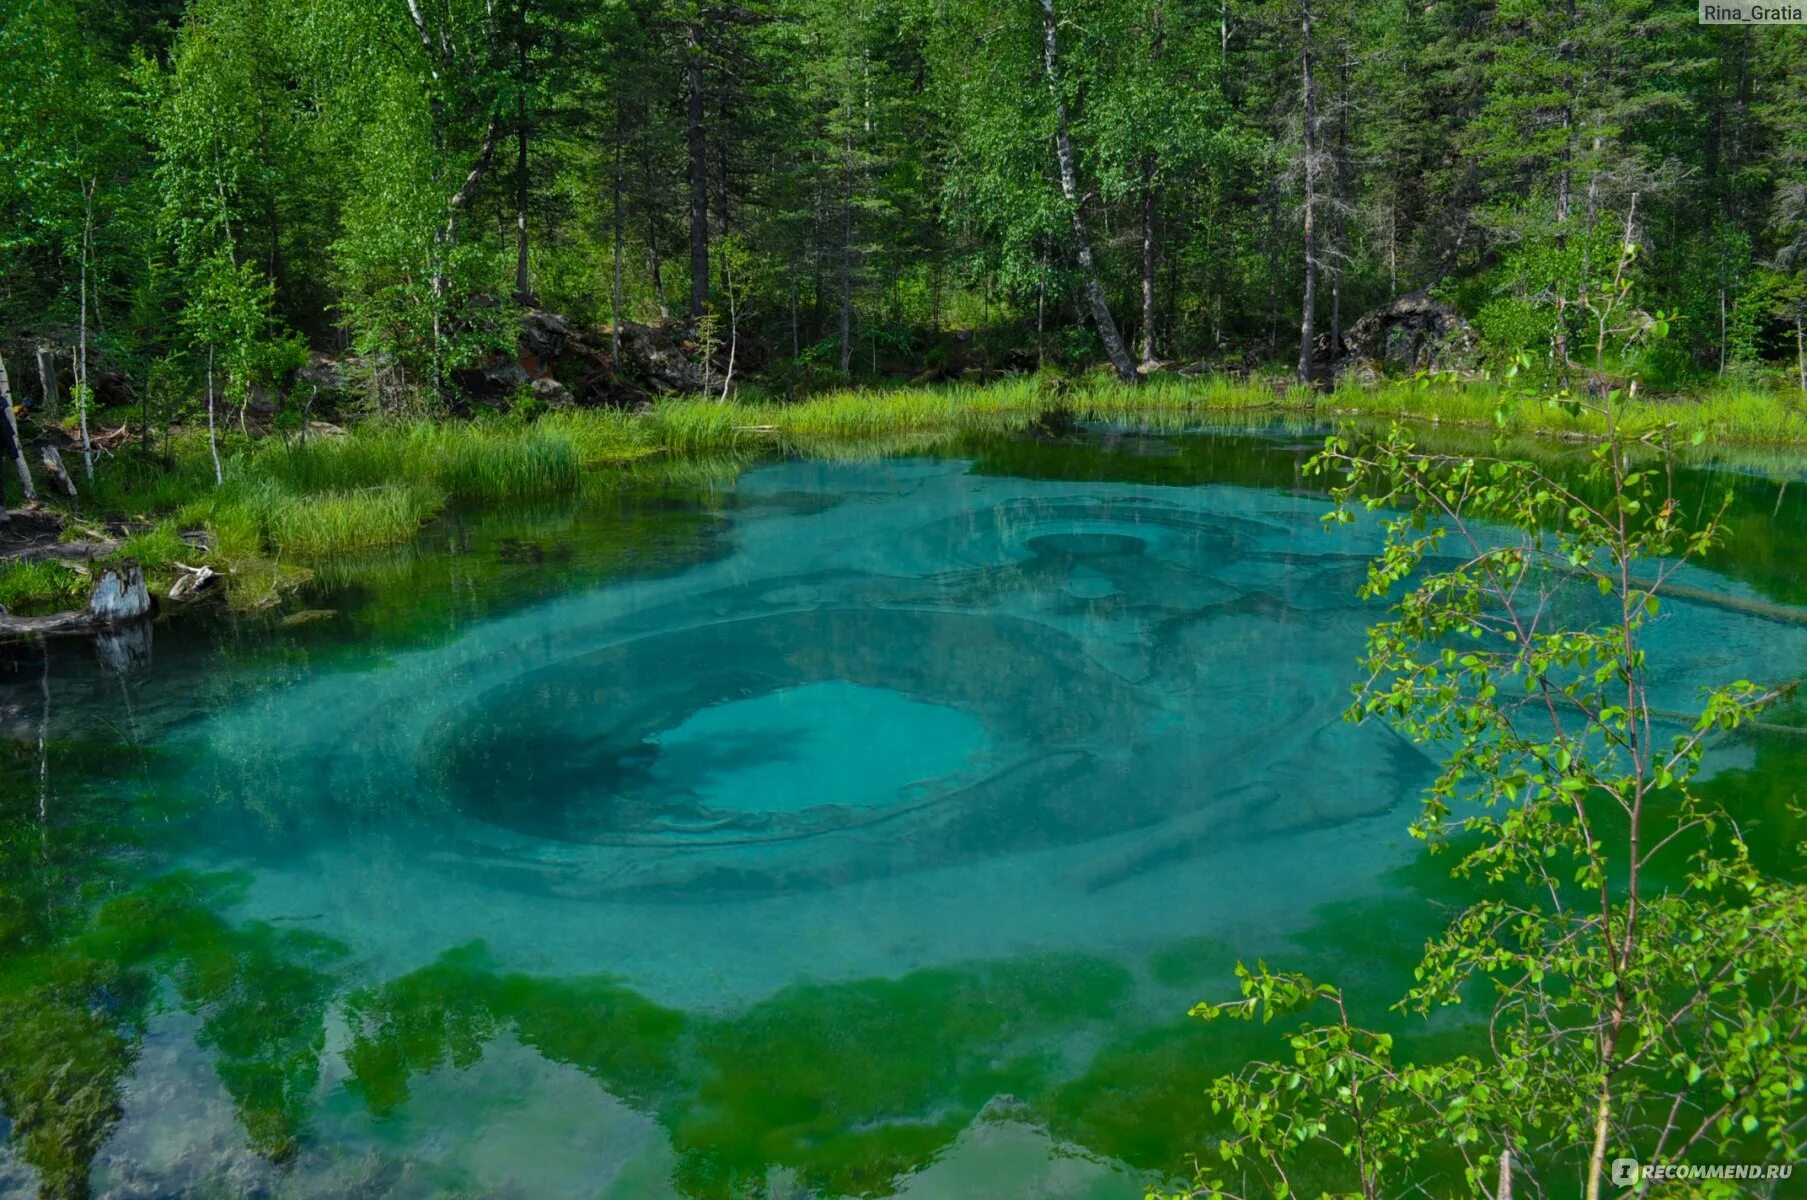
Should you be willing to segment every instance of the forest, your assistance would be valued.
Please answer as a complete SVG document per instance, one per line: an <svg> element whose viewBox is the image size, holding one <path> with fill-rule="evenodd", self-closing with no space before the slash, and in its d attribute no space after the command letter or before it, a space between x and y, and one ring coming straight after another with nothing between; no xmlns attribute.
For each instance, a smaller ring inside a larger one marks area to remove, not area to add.
<svg viewBox="0 0 1807 1200"><path fill-rule="evenodd" d="M533 372L491 369L516 355L521 309L548 313L589 339L590 357L536 399L634 402L673 390L795 397L830 386L1106 365L1130 382L1166 367L1238 374L1273 366L1320 388L1353 376L1372 382L1346 339L1359 316L1422 290L1465 322L1465 371L1594 366L1595 348L1655 393L1721 381L1807 388L1807 38L1798 27L1704 26L1691 6L1647 0L961 0L310 0L17 0L0 34L8 78L0 105L0 329L18 405L78 399L135 413L138 429L195 421L205 405L292 426L321 392L310 355L360 411L428 415L472 404L534 409ZM1637 311L1669 336L1595 347L1586 294L1634 241ZM634 327L666 330L694 362L649 382Z"/></svg>

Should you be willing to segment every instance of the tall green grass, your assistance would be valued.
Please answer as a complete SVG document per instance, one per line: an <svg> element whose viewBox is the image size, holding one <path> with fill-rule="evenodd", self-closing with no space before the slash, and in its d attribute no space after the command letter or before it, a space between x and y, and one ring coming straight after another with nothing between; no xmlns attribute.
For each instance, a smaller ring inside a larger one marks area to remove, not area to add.
<svg viewBox="0 0 1807 1200"><path fill-rule="evenodd" d="M340 490L292 492L270 478L234 479L204 498L192 501L177 512L176 521L183 526L205 528L212 536L214 553L229 562L257 558L273 552L309 556L323 556L398 542L411 538L423 522L442 506L446 495L431 484L408 482Z"/></svg>
<svg viewBox="0 0 1807 1200"><path fill-rule="evenodd" d="M275 548L304 556L321 556L407 541L443 503L443 495L433 488L409 483L354 491L318 493L300 497L285 497L265 513L265 535Z"/></svg>
<svg viewBox="0 0 1807 1200"><path fill-rule="evenodd" d="M544 433L564 438L570 443L582 466L591 467L631 462L660 452L664 447L652 437L648 425L634 414L612 409L567 410L550 413L540 418L534 427Z"/></svg>
<svg viewBox="0 0 1807 1200"><path fill-rule="evenodd" d="M644 418L652 438L680 454L776 439L794 446L817 448L837 440L871 441L913 435L1022 430L1051 412L1062 412L1081 419L1183 425L1208 413L1275 408L1290 401L1310 405L1310 392L1289 393L1264 382L1158 377L1136 388L1105 380L1071 380L1041 375L1012 377L982 385L958 384L892 389L857 389L824 393L796 403L718 401L706 398L671 399L658 404Z"/></svg>
<svg viewBox="0 0 1807 1200"><path fill-rule="evenodd" d="M0 608L14 615L34 615L66 608L86 597L89 586L87 576L66 564L56 560L16 561L0 562Z"/></svg>
<svg viewBox="0 0 1807 1200"><path fill-rule="evenodd" d="M459 498L519 498L574 489L586 454L598 455L597 445L616 441L619 422L595 421L593 428L567 420L560 427L509 423L443 423L373 424L340 437L274 444L251 452L244 464L246 476L271 480L296 493L343 491L408 483L430 483Z"/></svg>
<svg viewBox="0 0 1807 1200"><path fill-rule="evenodd" d="M1056 410L1080 419L1180 428L1229 414L1275 413L1327 423L1349 418L1393 419L1577 440L1603 437L1604 421L1596 412L1577 412L1491 380L1427 379L1363 386L1351 383L1323 392L1302 388L1283 377L1156 376L1136 387L1104 375L1066 380L1043 376L1013 377L988 384L829 392L795 403L744 403L701 398L664 400L642 418L650 441L683 454L774 441L806 447L837 439L871 440L905 435L1020 429ZM1699 432L1712 443L1807 447L1807 406L1798 395L1725 387L1686 398L1641 398L1621 403L1616 419L1634 436L1670 427L1684 440Z"/></svg>

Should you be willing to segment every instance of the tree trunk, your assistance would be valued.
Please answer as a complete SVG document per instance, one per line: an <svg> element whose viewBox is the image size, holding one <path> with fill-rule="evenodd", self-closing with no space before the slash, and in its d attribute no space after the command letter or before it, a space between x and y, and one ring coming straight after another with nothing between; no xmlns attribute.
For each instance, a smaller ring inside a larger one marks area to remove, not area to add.
<svg viewBox="0 0 1807 1200"><path fill-rule="evenodd" d="M1157 362L1156 346L1159 315L1156 300L1158 202L1156 188L1158 157L1154 151L1144 153L1142 162L1141 233L1141 307L1142 313L1141 360L1145 369L1152 370ZM1152 65L1162 58L1164 43L1163 12L1157 4L1148 11L1150 37L1149 60Z"/></svg>
<svg viewBox="0 0 1807 1200"><path fill-rule="evenodd" d="M714 227L725 238L732 234L732 214L729 201L729 161L728 138L729 121L727 97L727 87L718 89L714 145L716 162L715 177L712 181L716 219ZM722 256L723 288L729 288L729 268L726 253Z"/></svg>
<svg viewBox="0 0 1807 1200"><path fill-rule="evenodd" d="M729 309L730 339L730 349L720 399L724 403L728 398L736 363L738 339L738 311L731 271L731 256L725 251L722 257L724 276L724 292L727 297Z"/></svg>
<svg viewBox="0 0 1807 1200"><path fill-rule="evenodd" d="M669 320L672 314L663 283L662 260L658 246L658 225L655 202L648 205L646 224L646 235L647 267L661 321ZM642 178L642 196L656 197L653 185L652 165L649 153L643 141L639 148L639 155Z"/></svg>
<svg viewBox="0 0 1807 1200"><path fill-rule="evenodd" d="M1141 237L1141 296L1142 318L1141 359L1145 367L1152 368L1156 362L1156 332L1157 322L1156 287L1156 227L1157 205L1155 186L1156 160L1153 154L1144 156L1143 167L1142 224Z"/></svg>
<svg viewBox="0 0 1807 1200"><path fill-rule="evenodd" d="M1316 192L1316 112L1311 53L1312 18L1310 0L1301 0L1301 90L1304 172L1303 238L1304 285L1302 303L1301 338L1297 369L1300 381L1309 387L1315 382L1315 313L1317 274L1317 254L1315 220Z"/></svg>
<svg viewBox="0 0 1807 1200"><path fill-rule="evenodd" d="M671 311L663 283L662 270L662 261L657 246L656 238L649 225L647 249L647 265L652 286L661 321L670 319Z"/></svg>
<svg viewBox="0 0 1807 1200"><path fill-rule="evenodd" d="M137 563L129 563L121 566L105 568L93 584L87 610L90 616L99 623L112 624L138 619L150 614L151 603L142 569Z"/></svg>
<svg viewBox="0 0 1807 1200"><path fill-rule="evenodd" d="M1726 290L1722 283L1718 291L1719 327L1719 353L1717 373L1721 378L1725 375L1727 360L1727 315ZM1723 278L1724 272L1723 239L1720 254L1720 271Z"/></svg>
<svg viewBox="0 0 1807 1200"><path fill-rule="evenodd" d="M1097 275L1091 246L1083 215L1083 198L1078 187L1076 158L1068 130L1065 104L1060 81L1056 15L1053 0L1042 0L1045 75L1054 104L1056 147L1062 190L1070 211L1077 258L1092 318L1110 359L1120 379L1126 383L1139 380L1135 365L1110 312L1107 298Z"/></svg>
<svg viewBox="0 0 1807 1200"><path fill-rule="evenodd" d="M223 472L217 446L213 352L210 348L207 375L207 407L209 448L216 479L216 486L223 485Z"/></svg>
<svg viewBox="0 0 1807 1200"><path fill-rule="evenodd" d="M1797 361L1801 391L1807 395L1807 334L1803 330L1804 321L1801 315L1797 314L1795 323L1797 335Z"/></svg>
<svg viewBox="0 0 1807 1200"><path fill-rule="evenodd" d="M707 308L709 295L708 172L706 134L704 123L705 103L702 51L696 26L690 25L685 29L686 72L688 92L686 138L687 142L690 221L690 280L689 317L693 320L700 318Z"/></svg>
<svg viewBox="0 0 1807 1200"><path fill-rule="evenodd" d="M1573 154L1569 136L1572 120L1570 113L1566 109L1561 120L1565 136L1561 166L1558 173L1557 206L1556 218L1558 227L1557 240L1558 247L1564 245L1567 225L1571 212L1572 205L1571 190L1572 163Z"/></svg>
<svg viewBox="0 0 1807 1200"><path fill-rule="evenodd" d="M1349 77L1350 65L1347 39L1340 42L1336 161L1333 165L1333 244L1331 248L1331 323L1329 345L1329 383L1335 386L1342 353L1342 316L1341 312L1343 264L1347 254L1346 240L1347 224L1346 217L1349 201L1347 133L1349 104Z"/></svg>
<svg viewBox="0 0 1807 1200"><path fill-rule="evenodd" d="M843 376L850 373L852 350L853 275L853 240L854 230L853 191L854 183L852 134L850 126L844 133L843 184L843 212L841 258L841 292L839 322L839 368Z"/></svg>
<svg viewBox="0 0 1807 1200"><path fill-rule="evenodd" d="M36 501L39 492L31 484L31 466L25 462L25 445L18 435L18 417L13 417L13 386L5 374L5 359L0 357L0 407L5 409L5 421L0 421L0 437L6 437L14 467L18 469L18 485L25 496L25 501Z"/></svg>
<svg viewBox="0 0 1807 1200"><path fill-rule="evenodd" d="M80 276L80 295L79 354L75 377L85 478L91 484L93 479L93 455L88 420L90 393L88 378L88 321L89 269L92 253L93 209L95 183L91 181L85 193L84 221Z"/></svg>
<svg viewBox="0 0 1807 1200"><path fill-rule="evenodd" d="M87 607L83 610L65 612L39 617L9 617L0 615L0 636L38 636L104 629L142 619L151 613L152 605L141 567L135 564L104 568L93 585ZM48 706L46 682L46 712Z"/></svg>
<svg viewBox="0 0 1807 1200"><path fill-rule="evenodd" d="M1045 368L1045 278L1037 278L1037 313L1036 320L1037 366L1038 371Z"/></svg>
<svg viewBox="0 0 1807 1200"><path fill-rule="evenodd" d="M1565 82L1569 85L1560 121L1563 137L1560 165L1557 180L1556 242L1559 247L1565 245L1567 228L1572 206L1573 133L1575 80L1572 66L1575 40L1573 35L1576 23L1576 6L1574 0L1566 0L1566 31L1558 50L1559 58L1563 65Z"/></svg>
<svg viewBox="0 0 1807 1200"><path fill-rule="evenodd" d="M623 301L623 244L622 147L621 113L618 105L617 112L612 188L612 240L611 349L612 369L619 370L621 313Z"/></svg>
<svg viewBox="0 0 1807 1200"><path fill-rule="evenodd" d="M517 146L515 192L516 212L516 299L523 305L531 304L533 300L529 275L529 237L528 232L529 166L527 86L528 58L524 23L517 36L518 66L516 117L516 134Z"/></svg>
<svg viewBox="0 0 1807 1200"><path fill-rule="evenodd" d="M40 344L36 348L36 363L40 378L41 395L43 403L42 417L53 424L60 416L60 397L53 351L49 346Z"/></svg>
<svg viewBox="0 0 1807 1200"><path fill-rule="evenodd" d="M810 237L812 338L819 341L824 334L824 251L825 239L823 214L827 207L822 188L819 183L813 188L811 210L811 233Z"/></svg>

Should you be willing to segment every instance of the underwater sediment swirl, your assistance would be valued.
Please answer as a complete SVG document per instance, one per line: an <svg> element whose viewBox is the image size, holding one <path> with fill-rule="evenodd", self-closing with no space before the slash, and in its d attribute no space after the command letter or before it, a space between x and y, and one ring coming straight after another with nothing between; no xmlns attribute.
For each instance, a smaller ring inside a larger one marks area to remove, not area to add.
<svg viewBox="0 0 1807 1200"><path fill-rule="evenodd" d="M209 728L208 791L259 799L240 815L286 849L310 831L336 837L380 819L414 827L405 843L431 848L431 860L566 896L754 894L837 885L1109 838L1161 839L1169 822L1176 846L1229 842L1384 810L1408 793L1423 761L1380 733L1350 734L1314 672L1349 659L1360 628L1346 556L1274 495L1230 489L1121 489L1122 495L1075 495L1069 487L973 477L947 464L896 463L879 466L782 465L743 479L727 553L672 577L606 586L470 629L451 644L263 696ZM1138 854L1116 852L1084 887L1131 874Z"/></svg>

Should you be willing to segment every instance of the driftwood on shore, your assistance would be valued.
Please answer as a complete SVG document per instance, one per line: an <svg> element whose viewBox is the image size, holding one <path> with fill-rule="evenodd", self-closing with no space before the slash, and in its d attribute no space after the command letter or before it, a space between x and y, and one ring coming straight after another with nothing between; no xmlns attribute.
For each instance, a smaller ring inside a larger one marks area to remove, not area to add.
<svg viewBox="0 0 1807 1200"><path fill-rule="evenodd" d="M116 628L150 615L152 604L141 567L134 565L106 567L96 578L86 609L37 617L18 617L0 613L0 637L17 637L89 632Z"/></svg>
<svg viewBox="0 0 1807 1200"><path fill-rule="evenodd" d="M44 444L39 447L41 465L51 480L66 497L74 498L77 494L76 485L62 461L60 452L55 446Z"/></svg>

